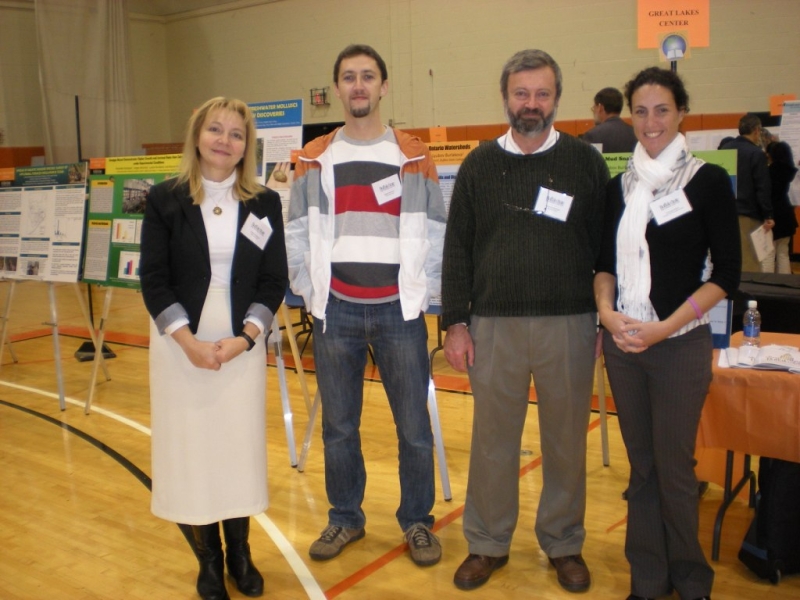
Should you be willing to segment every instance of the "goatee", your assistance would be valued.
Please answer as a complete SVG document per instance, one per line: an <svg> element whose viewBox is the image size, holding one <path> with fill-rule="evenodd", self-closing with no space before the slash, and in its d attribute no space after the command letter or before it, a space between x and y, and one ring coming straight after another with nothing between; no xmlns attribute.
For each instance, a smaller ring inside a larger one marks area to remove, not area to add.
<svg viewBox="0 0 800 600"><path fill-rule="evenodd" d="M362 118L368 116L370 113L370 106L364 106L356 108L351 107L350 110L351 115L356 118Z"/></svg>

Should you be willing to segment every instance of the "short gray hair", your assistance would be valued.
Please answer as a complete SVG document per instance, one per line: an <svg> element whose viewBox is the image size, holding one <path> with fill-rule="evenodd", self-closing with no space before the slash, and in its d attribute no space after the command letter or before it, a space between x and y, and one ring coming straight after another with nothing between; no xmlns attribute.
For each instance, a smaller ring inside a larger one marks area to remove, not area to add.
<svg viewBox="0 0 800 600"><path fill-rule="evenodd" d="M504 66L500 81L501 89L504 100L508 100L508 80L511 74L523 71L539 69L545 67L549 67L554 71L556 82L556 100L559 100L562 92L562 75L560 67L554 59L547 53L541 50L535 49L526 49L518 52L509 59Z"/></svg>

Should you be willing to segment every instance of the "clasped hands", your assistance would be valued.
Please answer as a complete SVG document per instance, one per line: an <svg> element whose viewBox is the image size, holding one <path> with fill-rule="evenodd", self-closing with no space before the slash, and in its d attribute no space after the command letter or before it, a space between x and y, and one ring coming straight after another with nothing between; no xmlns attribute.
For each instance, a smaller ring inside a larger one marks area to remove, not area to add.
<svg viewBox="0 0 800 600"><path fill-rule="evenodd" d="M240 337L227 337L214 342L201 341L196 339L192 342L183 348L187 357L195 367L217 371L221 369L221 365L232 360L243 352L247 350L248 344L244 338Z"/></svg>
<svg viewBox="0 0 800 600"><path fill-rule="evenodd" d="M664 323L660 321L643 322L619 312L611 310L602 310L600 314L600 320L604 328L611 333L613 341L621 351L628 353L640 353L667 337Z"/></svg>

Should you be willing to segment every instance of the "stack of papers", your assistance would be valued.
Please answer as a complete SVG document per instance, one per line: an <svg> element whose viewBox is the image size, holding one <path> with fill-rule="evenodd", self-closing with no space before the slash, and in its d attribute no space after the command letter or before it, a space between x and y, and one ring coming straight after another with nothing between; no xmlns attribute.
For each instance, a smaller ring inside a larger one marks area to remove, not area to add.
<svg viewBox="0 0 800 600"><path fill-rule="evenodd" d="M725 368L748 368L772 370L782 370L800 374L800 352L797 347L777 345L772 344L763 347L745 346L737 348L728 348L721 351L719 357L718 366Z"/></svg>

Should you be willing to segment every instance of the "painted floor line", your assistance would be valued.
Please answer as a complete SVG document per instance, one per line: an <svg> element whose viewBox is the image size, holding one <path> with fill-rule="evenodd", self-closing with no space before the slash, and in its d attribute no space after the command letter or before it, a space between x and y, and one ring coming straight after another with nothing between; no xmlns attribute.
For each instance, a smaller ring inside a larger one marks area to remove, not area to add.
<svg viewBox="0 0 800 600"><path fill-rule="evenodd" d="M298 580L311 600L325 600L326 596L316 580L304 562L289 541L269 517L264 513L253 516L255 519L273 541L281 552L295 574Z"/></svg>
<svg viewBox="0 0 800 600"><path fill-rule="evenodd" d="M326 597L320 586L288 540L274 523L265 513L253 516L281 553L311 600L324 600ZM137 422L100 407L93 405L91 411L117 421L149 436L151 435L151 430ZM58 394L1 380L0 385L50 398L59 399ZM69 397L64 397L67 403L81 407L85 407L85 401L80 401Z"/></svg>

